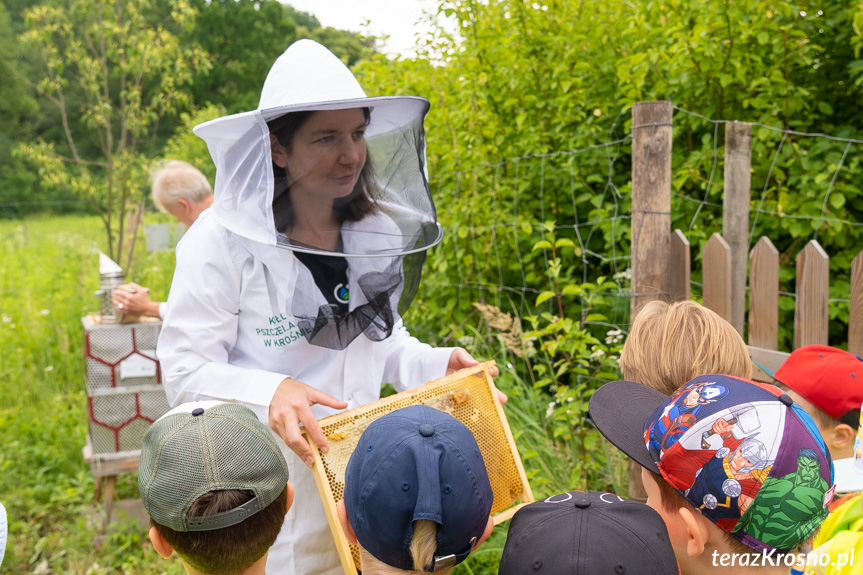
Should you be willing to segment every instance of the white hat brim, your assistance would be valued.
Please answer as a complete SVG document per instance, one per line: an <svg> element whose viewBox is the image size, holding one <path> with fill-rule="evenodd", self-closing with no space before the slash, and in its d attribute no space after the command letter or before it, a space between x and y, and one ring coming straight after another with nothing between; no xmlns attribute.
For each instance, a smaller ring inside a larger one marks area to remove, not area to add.
<svg viewBox="0 0 863 575"><path fill-rule="evenodd" d="M235 139L246 133L260 119L266 122L292 112L337 110L368 107L373 109L371 120L365 137L388 133L410 125L418 119L422 121L430 106L428 99L415 96L380 96L311 103L301 103L239 113L211 120L194 127L194 133L203 139L218 138Z"/></svg>

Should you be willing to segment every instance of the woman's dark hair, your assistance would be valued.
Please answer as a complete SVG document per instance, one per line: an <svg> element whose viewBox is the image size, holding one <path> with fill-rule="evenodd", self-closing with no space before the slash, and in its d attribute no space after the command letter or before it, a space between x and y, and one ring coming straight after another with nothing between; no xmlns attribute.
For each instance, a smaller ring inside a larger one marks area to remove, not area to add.
<svg viewBox="0 0 863 575"><path fill-rule="evenodd" d="M374 171L370 156L367 151L365 163L352 192L346 196L335 200L333 204L333 212L340 223L361 220L366 216L377 211L377 207L374 201L376 195L373 175ZM295 223L295 217L285 176L285 169L273 164L273 170L276 182L272 204L276 229L283 232L289 231ZM297 132L316 111L299 111L289 113L267 122L270 133L274 135L282 146L289 150ZM361 108L367 125L370 120L370 108Z"/></svg>

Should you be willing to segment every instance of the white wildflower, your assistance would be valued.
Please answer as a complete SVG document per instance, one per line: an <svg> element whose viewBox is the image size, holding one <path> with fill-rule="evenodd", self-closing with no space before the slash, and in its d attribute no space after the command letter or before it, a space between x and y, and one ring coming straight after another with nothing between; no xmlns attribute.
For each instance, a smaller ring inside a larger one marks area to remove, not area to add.
<svg viewBox="0 0 863 575"><path fill-rule="evenodd" d="M631 268L626 268L626 269L613 275L613 280L631 280L632 276Z"/></svg>
<svg viewBox="0 0 863 575"><path fill-rule="evenodd" d="M605 341L607 345L614 345L621 342L624 338L623 333L621 329L616 329L607 331Z"/></svg>
<svg viewBox="0 0 863 575"><path fill-rule="evenodd" d="M50 372L54 370L54 366L50 365L44 368L44 372Z"/></svg>
<svg viewBox="0 0 863 575"><path fill-rule="evenodd" d="M603 349L599 348L596 346L592 346L591 360L592 359L601 359L604 355L605 357L606 353Z"/></svg>
<svg viewBox="0 0 863 575"><path fill-rule="evenodd" d="M46 309L43 309L39 311L39 314L43 316L46 316L50 314L50 310Z"/></svg>

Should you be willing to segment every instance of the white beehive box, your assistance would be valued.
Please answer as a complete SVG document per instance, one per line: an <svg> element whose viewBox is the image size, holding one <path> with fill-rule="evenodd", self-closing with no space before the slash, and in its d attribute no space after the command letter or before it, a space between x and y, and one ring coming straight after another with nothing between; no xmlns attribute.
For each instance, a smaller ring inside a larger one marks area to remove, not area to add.
<svg viewBox="0 0 863 575"><path fill-rule="evenodd" d="M98 313L82 318L84 334L85 377L88 400L88 420L90 441L93 454L133 453L140 450L144 435L152 422L169 410L162 382L162 374L155 350L162 322L157 319L125 324L102 324Z"/></svg>

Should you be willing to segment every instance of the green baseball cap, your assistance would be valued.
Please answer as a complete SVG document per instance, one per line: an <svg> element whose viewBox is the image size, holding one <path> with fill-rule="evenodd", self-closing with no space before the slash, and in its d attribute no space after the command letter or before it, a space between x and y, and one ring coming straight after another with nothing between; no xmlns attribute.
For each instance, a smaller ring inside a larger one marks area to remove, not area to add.
<svg viewBox="0 0 863 575"><path fill-rule="evenodd" d="M158 523L179 532L215 530L237 524L271 504L285 489L289 476L286 462L269 428L259 420L251 410L244 406L216 401L183 403L155 421L144 437L139 467L138 482L142 501L150 517ZM199 519L187 518L188 510L197 499L207 493L221 490L249 490L255 495L251 500L233 509Z"/></svg>

